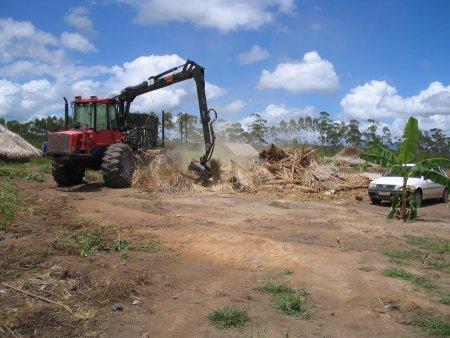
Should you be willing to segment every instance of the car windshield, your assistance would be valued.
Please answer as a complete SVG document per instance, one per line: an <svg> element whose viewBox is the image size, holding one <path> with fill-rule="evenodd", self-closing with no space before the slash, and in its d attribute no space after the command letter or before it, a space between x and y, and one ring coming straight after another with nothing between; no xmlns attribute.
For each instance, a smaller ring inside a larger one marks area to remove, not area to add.
<svg viewBox="0 0 450 338"><path fill-rule="evenodd" d="M401 176L397 174L392 172L393 171L389 171L383 176L388 177L401 177ZM406 170L409 172L411 170L412 166L406 166ZM421 178L421 176L419 175L414 175L410 177L418 178Z"/></svg>

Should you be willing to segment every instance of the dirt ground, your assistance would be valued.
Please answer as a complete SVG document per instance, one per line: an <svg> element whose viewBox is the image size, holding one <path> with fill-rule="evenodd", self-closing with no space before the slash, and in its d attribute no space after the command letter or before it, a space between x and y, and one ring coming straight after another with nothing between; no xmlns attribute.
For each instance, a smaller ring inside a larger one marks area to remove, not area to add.
<svg viewBox="0 0 450 338"><path fill-rule="evenodd" d="M380 272L394 264L381 252L393 249L405 250L413 248L405 238L409 235L450 239L450 204L428 202L420 210L421 221L408 223L385 219L389 207L371 205L366 195L362 201L351 198L317 201L300 201L239 193L149 194L133 189L107 189L98 181L68 189L57 188L49 175L43 183L15 179L25 207L18 213L8 229L0 233L1 281L40 293L44 289L37 287L30 280L49 271L54 264L63 267L74 285L65 286L64 293L57 293L50 288L46 296L82 313L76 319L62 309L27 296L0 285L0 335L46 336L157 337L384 337L407 337L424 335L422 328L413 324L413 316L427 314L448 319L449 305L441 304L437 293L418 288L408 281L386 277ZM113 230L110 236L127 240L137 247L153 240L160 243L150 250L129 250L125 256L116 251L101 251L82 257L64 240L91 227L105 227ZM271 281L283 282L297 288L306 288L310 293L309 301L312 307L312 319L303 320L274 309L269 296L256 292L255 288ZM252 318L251 324L243 330L218 330L205 319L207 312L226 305L234 305L246 309ZM433 269L419 261L409 261L404 268L438 283L440 292L450 292L450 277L448 273ZM124 306L123 311L112 311L113 304L120 301Z"/></svg>

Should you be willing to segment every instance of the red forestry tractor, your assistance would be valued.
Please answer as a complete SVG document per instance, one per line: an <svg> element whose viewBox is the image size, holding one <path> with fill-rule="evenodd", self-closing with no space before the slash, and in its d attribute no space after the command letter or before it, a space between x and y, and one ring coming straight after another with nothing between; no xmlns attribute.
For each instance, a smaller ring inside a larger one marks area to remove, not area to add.
<svg viewBox="0 0 450 338"><path fill-rule="evenodd" d="M73 113L70 127L68 102L65 98L65 130L49 134L47 155L52 159L52 174L57 184L61 186L70 186L82 183L86 169L102 170L106 186L121 188L130 186L135 166L135 155L137 151L148 149L156 146L158 126L158 119L148 114L130 113L130 105L137 96L186 80L193 78L196 84L197 93L205 145L205 152L199 161L193 161L188 168L195 171L203 178L211 177L211 171L207 164L213 152L215 141L215 137L212 125L218 116L214 109L208 110L205 91L204 68L189 59L185 64L168 70L160 74L151 77L143 83L125 88L117 95L102 99L95 96L88 98L82 98L77 95L72 103ZM210 116L211 110L216 115L213 121Z"/></svg>

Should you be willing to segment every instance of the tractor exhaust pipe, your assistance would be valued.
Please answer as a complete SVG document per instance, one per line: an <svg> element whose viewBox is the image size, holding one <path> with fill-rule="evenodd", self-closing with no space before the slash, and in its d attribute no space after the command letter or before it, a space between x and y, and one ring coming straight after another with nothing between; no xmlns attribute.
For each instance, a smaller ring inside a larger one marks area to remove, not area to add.
<svg viewBox="0 0 450 338"><path fill-rule="evenodd" d="M64 116L65 120L64 121L64 126L65 130L68 130L69 128L69 117L68 106L68 102L66 98L64 96L65 105Z"/></svg>

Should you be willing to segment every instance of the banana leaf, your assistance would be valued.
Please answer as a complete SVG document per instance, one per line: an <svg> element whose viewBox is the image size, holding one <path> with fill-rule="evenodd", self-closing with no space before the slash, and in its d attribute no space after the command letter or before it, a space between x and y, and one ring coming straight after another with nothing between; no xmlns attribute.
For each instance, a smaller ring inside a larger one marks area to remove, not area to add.
<svg viewBox="0 0 450 338"><path fill-rule="evenodd" d="M421 166L425 168L430 169L438 167L446 168L450 168L450 161L449 159L441 158L434 158L430 159L422 160L415 165Z"/></svg>
<svg viewBox="0 0 450 338"><path fill-rule="evenodd" d="M402 164L398 164L396 165L391 165L390 169L389 170L390 173L403 177L403 176L405 173L405 166L401 165Z"/></svg>
<svg viewBox="0 0 450 338"><path fill-rule="evenodd" d="M405 127L403 134L403 139L400 145L400 149L399 158L401 162L406 164L412 162L415 158L415 156L419 142L419 128L417 119L413 117L410 117Z"/></svg>
<svg viewBox="0 0 450 338"><path fill-rule="evenodd" d="M399 162L399 160L397 156L391 151L375 143L370 143L371 149L371 153L374 154L381 156L385 158L388 164L400 163Z"/></svg>
<svg viewBox="0 0 450 338"><path fill-rule="evenodd" d="M410 178L411 176L420 175L425 177L423 178L429 179L434 182L445 186L450 189L450 178L447 176L434 171L419 165L415 165L411 170L409 174Z"/></svg>

